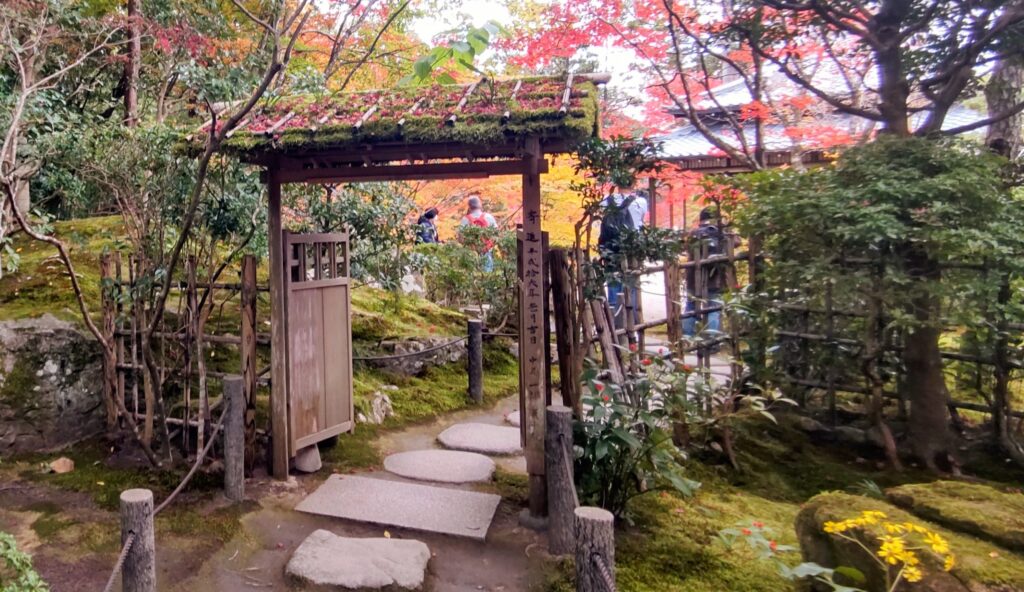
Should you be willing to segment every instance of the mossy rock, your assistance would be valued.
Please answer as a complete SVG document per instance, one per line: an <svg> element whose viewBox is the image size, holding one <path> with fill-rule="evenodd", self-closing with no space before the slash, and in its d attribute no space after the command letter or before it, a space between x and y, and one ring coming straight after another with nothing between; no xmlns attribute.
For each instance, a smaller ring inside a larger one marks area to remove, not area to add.
<svg viewBox="0 0 1024 592"><path fill-rule="evenodd" d="M867 577L867 583L859 585L869 592L884 592L884 573L876 562L856 543L825 533L823 529L825 522L853 518L868 510L885 512L888 521L900 523L911 522L924 526L945 538L956 558L956 565L951 572L943 572L941 558L927 551L918 551L924 578L919 582L900 586L899 591L958 592L1013 592L1024 591L1024 557L991 543L926 522L881 500L834 492L820 494L808 501L797 515L795 525L804 560L828 567L846 566L855 568ZM869 548L878 549L878 538L885 532L880 525L848 531Z"/></svg>
<svg viewBox="0 0 1024 592"><path fill-rule="evenodd" d="M952 481L937 481L930 483L904 485L886 490L886 496L890 502L920 517L957 531L971 534L1009 549L1024 551L1024 493L1006 493L987 485Z"/></svg>

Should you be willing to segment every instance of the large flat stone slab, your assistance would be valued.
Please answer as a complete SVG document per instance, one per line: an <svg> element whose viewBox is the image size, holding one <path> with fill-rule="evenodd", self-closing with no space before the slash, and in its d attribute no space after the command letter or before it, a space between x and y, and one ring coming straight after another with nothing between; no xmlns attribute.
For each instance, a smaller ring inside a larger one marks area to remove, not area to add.
<svg viewBox="0 0 1024 592"><path fill-rule="evenodd" d="M468 451L491 455L513 455L522 453L520 441L520 429L513 427L476 423L461 423L450 427L440 434L437 438L441 445L448 449Z"/></svg>
<svg viewBox="0 0 1024 592"><path fill-rule="evenodd" d="M418 450L393 454L385 458L384 467L388 472L414 480L453 483L466 483L488 481L492 478L495 468L495 462L486 456L477 453L449 450Z"/></svg>
<svg viewBox="0 0 1024 592"><path fill-rule="evenodd" d="M296 550L286 566L286 574L305 583L345 590L389 589L418 590L423 586L426 568L431 556L429 548L422 542L409 539L367 538L347 538L338 536L325 530L316 530L305 539Z"/></svg>
<svg viewBox="0 0 1024 592"><path fill-rule="evenodd" d="M333 475L295 508L299 511L357 521L465 537L484 541L500 499L498 495L358 476Z"/></svg>

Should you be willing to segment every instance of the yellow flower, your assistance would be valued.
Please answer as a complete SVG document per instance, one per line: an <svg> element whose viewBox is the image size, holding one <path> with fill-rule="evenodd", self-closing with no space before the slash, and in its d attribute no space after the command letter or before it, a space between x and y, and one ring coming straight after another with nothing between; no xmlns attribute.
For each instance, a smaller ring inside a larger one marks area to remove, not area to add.
<svg viewBox="0 0 1024 592"><path fill-rule="evenodd" d="M903 574L904 578L909 582L917 582L922 579L923 575L920 569L912 566L908 566L904 568Z"/></svg>
<svg viewBox="0 0 1024 592"><path fill-rule="evenodd" d="M935 553L940 554L947 554L949 550L948 542L942 537L936 533L928 532L924 537L925 543L930 546Z"/></svg>
<svg viewBox="0 0 1024 592"><path fill-rule="evenodd" d="M952 570L955 565L955 559L954 555L950 554L945 557L943 569L948 572Z"/></svg>
<svg viewBox="0 0 1024 592"><path fill-rule="evenodd" d="M877 553L877 555L891 565L896 565L902 562L905 555L905 549L902 539L888 536L884 536L879 538L882 543Z"/></svg>

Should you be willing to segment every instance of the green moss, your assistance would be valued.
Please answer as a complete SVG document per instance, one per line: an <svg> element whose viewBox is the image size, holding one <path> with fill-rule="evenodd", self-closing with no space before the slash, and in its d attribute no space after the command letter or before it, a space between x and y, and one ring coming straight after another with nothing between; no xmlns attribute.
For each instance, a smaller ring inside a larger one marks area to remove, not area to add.
<svg viewBox="0 0 1024 592"><path fill-rule="evenodd" d="M479 485L479 489L483 491L498 494L505 500L520 506L524 506L528 503L529 495L529 480L527 475L510 472L498 466L495 471L492 482Z"/></svg>
<svg viewBox="0 0 1024 592"><path fill-rule="evenodd" d="M382 463L382 457L380 452L373 444L379 434L378 426L358 424L353 433L340 435L334 445L321 450L323 462L333 472L347 473L379 467Z"/></svg>
<svg viewBox="0 0 1024 592"><path fill-rule="evenodd" d="M397 309L393 304L393 295L382 290L362 286L352 291L351 296L352 308L352 328L353 340L358 347L359 342L365 342L364 348L373 348L379 341L392 338L405 338L464 335L466 331L465 318L462 314L439 306L425 299L413 296L403 296L400 300Z"/></svg>
<svg viewBox="0 0 1024 592"><path fill-rule="evenodd" d="M35 395L35 388L38 382L34 366L30 361L23 358L16 358L10 371L6 373L0 372L0 406L9 408L18 411L20 417L25 418L38 408Z"/></svg>
<svg viewBox="0 0 1024 592"><path fill-rule="evenodd" d="M1019 492L1005 493L985 484L948 481L939 481L931 483L911 484L886 490L886 498L896 505L922 518L961 532L969 533L1008 548L1024 552L1024 496Z"/></svg>
<svg viewBox="0 0 1024 592"><path fill-rule="evenodd" d="M369 144L390 143L404 143L410 145L446 143L462 143L483 146L493 145L527 137L556 138L570 143L595 135L598 127L598 104L596 87L590 82L576 85L576 91L586 91L586 96L579 99L579 105L566 114L550 108L529 111L518 108L516 103L508 103L510 118L506 122L497 114L470 114L458 119L454 125L447 125L444 119L448 113L425 116L405 116L404 125L399 126L397 118L368 121L358 129L351 125L331 125L316 129L289 129L272 138L261 133L239 132L224 143L225 150L239 154L252 154L275 151L352 148ZM531 98L557 98L552 94L541 94Z"/></svg>
<svg viewBox="0 0 1024 592"><path fill-rule="evenodd" d="M52 513L46 513L35 520L32 525L32 529L42 541L47 541L51 540L62 531L73 524L74 522Z"/></svg>
<svg viewBox="0 0 1024 592"><path fill-rule="evenodd" d="M20 257L20 271L0 277L0 320L38 317L48 313L64 320L80 321L80 313L63 264L54 256L58 253L51 246L31 239L21 233L13 235L13 247ZM116 250L123 242L123 230L120 216L107 216L54 223L54 235L64 241L67 246L87 302L97 314L100 300L99 256L106 250Z"/></svg>
<svg viewBox="0 0 1024 592"><path fill-rule="evenodd" d="M81 492L89 494L97 505L108 510L116 510L119 506L119 496L123 490L140 487L153 490L158 502L176 486L187 471L187 467L181 466L171 470L159 470L148 467L132 468L117 468L109 466L106 462L108 451L99 442L91 445L81 444L65 452L75 463L75 470L61 474L44 473L34 468L22 471L21 478L48 484L62 489ZM202 491L218 489L223 485L219 475L211 475L199 472L190 483L186 491ZM39 456L26 459L38 462L47 462L52 459Z"/></svg>
<svg viewBox="0 0 1024 592"><path fill-rule="evenodd" d="M965 583L978 583L991 587L1008 586L1017 589L1024 585L1024 557L987 542L922 520L883 501L841 493L833 492L818 495L808 502L800 513L797 524L802 538L820 532L825 522L855 517L865 510L884 511L888 520L894 522L912 522L924 525L946 539L952 552L956 557L956 566L951 573L959 581ZM940 571L939 559L928 553L920 553L925 573ZM879 525L864 532L865 540L872 544L884 532Z"/></svg>
<svg viewBox="0 0 1024 592"><path fill-rule="evenodd" d="M168 533L191 538L199 536L204 537L211 537L222 544L226 543L235 537L242 530L241 519L244 515L259 508L259 504L255 502L245 502L240 504L235 504L208 512L201 512L194 509L190 505L184 504L169 507L167 511L157 516L156 525L158 536L162 533Z"/></svg>

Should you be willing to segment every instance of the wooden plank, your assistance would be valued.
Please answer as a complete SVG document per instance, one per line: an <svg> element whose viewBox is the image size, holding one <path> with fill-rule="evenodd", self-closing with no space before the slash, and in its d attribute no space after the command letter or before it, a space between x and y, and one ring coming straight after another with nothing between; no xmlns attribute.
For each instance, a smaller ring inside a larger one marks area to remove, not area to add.
<svg viewBox="0 0 1024 592"><path fill-rule="evenodd" d="M539 167L522 175L523 209L523 264L519 275L520 293L520 356L525 404L521 415L525 430L524 447L530 481L530 513L535 517L546 515L545 465L544 452L546 381L546 361L544 357L544 297L541 192ZM529 139L527 151L540 160L540 147L537 139Z"/></svg>
<svg viewBox="0 0 1024 592"><path fill-rule="evenodd" d="M327 439L353 430L354 422L350 420L341 423L315 433L296 440L295 444L296 450L316 444Z"/></svg>
<svg viewBox="0 0 1024 592"><path fill-rule="evenodd" d="M268 190L268 227L269 239L271 318L271 370L272 374L271 393L272 469L275 479L287 479L289 467L288 432L288 348L286 317L287 297L285 287L285 254L281 220L281 184L276 166L267 170Z"/></svg>
<svg viewBox="0 0 1024 592"><path fill-rule="evenodd" d="M568 112L571 98L573 81L574 81L574 73L569 73L567 77L566 87L564 90L561 105L559 111L563 116Z"/></svg>
<svg viewBox="0 0 1024 592"><path fill-rule="evenodd" d="M317 183L337 183L355 181L408 180L421 179L431 180L478 177L484 178L489 176L525 174L530 164L528 159L505 160L486 160L470 162L427 163L419 164L358 166L341 166L329 168L308 168L284 170L280 172L280 181L286 183L300 182ZM539 162L539 173L546 173L548 169L548 161L542 158Z"/></svg>
<svg viewBox="0 0 1024 592"><path fill-rule="evenodd" d="M318 290L308 291L290 291L288 295L289 400L291 451L293 456L298 450L296 444L299 439L314 434L324 428L323 405L324 391L323 306L322 292Z"/></svg>
<svg viewBox="0 0 1024 592"><path fill-rule="evenodd" d="M323 320L325 363L326 426L330 428L353 419L353 405L350 290L347 285L323 289Z"/></svg>

